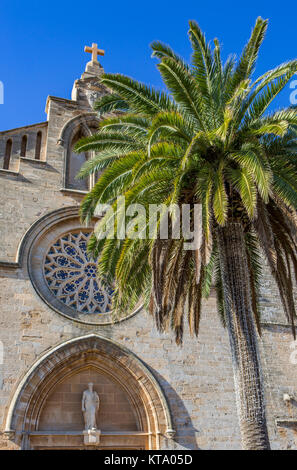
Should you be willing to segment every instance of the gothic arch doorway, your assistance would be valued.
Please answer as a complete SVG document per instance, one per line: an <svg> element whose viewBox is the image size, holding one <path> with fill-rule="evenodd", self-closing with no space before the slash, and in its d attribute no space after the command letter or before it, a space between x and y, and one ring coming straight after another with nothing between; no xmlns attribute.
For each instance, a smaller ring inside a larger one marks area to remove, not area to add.
<svg viewBox="0 0 297 470"><path fill-rule="evenodd" d="M91 447L85 445L83 432L84 426L81 405L82 392L86 389L88 383L92 382L100 398L100 406L97 417L97 426L101 433L97 449L158 449L170 446L168 440L174 436L169 409L164 395L157 381L148 369L132 352L112 341L97 335L91 334L65 342L52 349L33 365L16 389L7 414L5 434L19 446L24 449L82 449Z"/></svg>

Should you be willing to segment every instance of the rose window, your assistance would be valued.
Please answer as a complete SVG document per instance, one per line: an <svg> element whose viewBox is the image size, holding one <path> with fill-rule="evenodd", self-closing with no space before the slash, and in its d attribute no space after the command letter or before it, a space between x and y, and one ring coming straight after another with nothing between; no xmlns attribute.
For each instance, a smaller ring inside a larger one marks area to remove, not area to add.
<svg viewBox="0 0 297 470"><path fill-rule="evenodd" d="M96 314L111 312L111 305L113 289L100 281L96 275L96 263L89 259L87 253L87 246L88 240L91 234L81 231L77 233L70 233L58 239L51 247L46 254L44 266L44 274L48 287L59 300L68 306L79 312L89 314Z"/></svg>

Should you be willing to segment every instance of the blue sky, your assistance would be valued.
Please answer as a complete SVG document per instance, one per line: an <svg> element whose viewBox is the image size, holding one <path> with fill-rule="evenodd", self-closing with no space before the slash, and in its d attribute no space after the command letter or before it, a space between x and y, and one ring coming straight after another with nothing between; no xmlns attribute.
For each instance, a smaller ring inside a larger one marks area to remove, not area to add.
<svg viewBox="0 0 297 470"><path fill-rule="evenodd" d="M99 59L107 72L120 72L160 88L161 84L155 61L150 58L150 41L160 40L169 44L188 60L190 56L190 48L187 36L187 24L189 19L195 19L206 33L208 40L218 36L223 45L223 58L232 52L239 54L247 39L257 16L269 18L270 22L266 40L262 48L257 74L290 59L296 58L296 5L292 2L278 3L272 0L260 0L241 3L228 0L222 1L203 2L188 0L170 1L158 0L142 1L85 2L51 0L50 2L1 0L0 23L1 58L0 65L0 80L4 85L4 104L0 104L0 130L4 130L46 120L44 109L47 95L51 95L69 98L74 80L80 76L91 55L84 53L84 46L95 42L106 51L105 57ZM290 90L288 86L277 100L277 107L289 106Z"/></svg>

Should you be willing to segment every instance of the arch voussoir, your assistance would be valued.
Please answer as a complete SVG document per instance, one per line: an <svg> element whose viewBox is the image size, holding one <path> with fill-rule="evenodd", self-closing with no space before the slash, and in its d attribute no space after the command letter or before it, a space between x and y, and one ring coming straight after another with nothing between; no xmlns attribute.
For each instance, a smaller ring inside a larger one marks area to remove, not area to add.
<svg viewBox="0 0 297 470"><path fill-rule="evenodd" d="M167 431L172 432L171 418L166 399L156 379L142 362L130 351L118 344L108 339L95 334L91 334L68 341L57 346L49 351L34 364L19 384L11 401L6 420L6 427L5 432L14 437L16 443L24 431L28 434L37 430L40 414L47 399L57 385L67 377L84 370L90 366L110 377L120 385L126 392L138 418L140 429L150 435L150 446L158 448L160 435L166 436Z"/></svg>

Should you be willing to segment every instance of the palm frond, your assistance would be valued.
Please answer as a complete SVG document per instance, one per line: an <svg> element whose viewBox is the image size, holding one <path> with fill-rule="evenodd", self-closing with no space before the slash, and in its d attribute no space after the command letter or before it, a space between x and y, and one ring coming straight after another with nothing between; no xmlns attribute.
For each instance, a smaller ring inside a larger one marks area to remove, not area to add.
<svg viewBox="0 0 297 470"><path fill-rule="evenodd" d="M131 109L136 112L150 116L151 116L163 110L171 110L174 108L173 104L166 93L156 91L156 90L123 75L119 74L104 74L102 78L102 83L109 87L121 96L123 100L128 101Z"/></svg>
<svg viewBox="0 0 297 470"><path fill-rule="evenodd" d="M100 116L101 115L115 111L119 111L126 112L129 110L129 106L127 102L123 100L120 96L114 93L110 95L110 93L103 96L98 100L95 102L94 106L94 110L98 112Z"/></svg>

